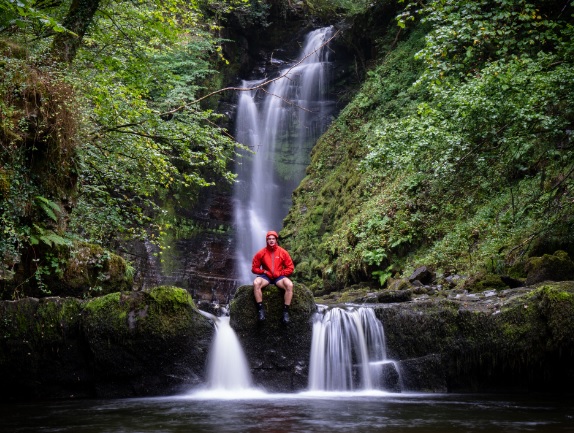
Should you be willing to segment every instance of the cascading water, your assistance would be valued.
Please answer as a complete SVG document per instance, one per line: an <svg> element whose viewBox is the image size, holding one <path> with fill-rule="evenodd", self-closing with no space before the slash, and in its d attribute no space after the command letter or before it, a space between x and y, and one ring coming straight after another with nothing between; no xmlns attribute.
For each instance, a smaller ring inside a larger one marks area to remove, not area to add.
<svg viewBox="0 0 574 433"><path fill-rule="evenodd" d="M252 382L251 375L247 360L235 333L229 323L229 317L224 316L215 319L216 333L210 352L207 375L208 379L207 383L210 390L221 391L244 391L252 388Z"/></svg>
<svg viewBox="0 0 574 433"><path fill-rule="evenodd" d="M383 326L376 317L372 309L363 307L346 309L336 308L320 311L314 321L309 373L309 391L345 391L381 389L396 391L401 391L400 374L395 363L387 359Z"/></svg>
<svg viewBox="0 0 574 433"><path fill-rule="evenodd" d="M331 119L334 103L327 99L329 82L329 50L324 45L334 32L332 26L310 32L307 36L298 61L280 72L278 79L271 82L265 92L261 90L243 91L239 96L237 111L235 138L253 152L244 152L236 165L237 181L234 192L234 217L236 230L237 262L236 276L241 284L251 283L251 261L254 253L265 244L264 236L267 230L279 230L291 204L291 194L303 177L311 149L319 137L326 129ZM243 81L242 88L254 88L265 81Z"/></svg>
<svg viewBox="0 0 574 433"><path fill-rule="evenodd" d="M249 364L236 334L230 325L230 316L223 316L217 317L207 312L200 310L201 314L208 318L215 324L216 332L210 350L208 358L206 387L193 390L188 396L204 399L224 399L259 398L265 394L261 389L254 388Z"/></svg>

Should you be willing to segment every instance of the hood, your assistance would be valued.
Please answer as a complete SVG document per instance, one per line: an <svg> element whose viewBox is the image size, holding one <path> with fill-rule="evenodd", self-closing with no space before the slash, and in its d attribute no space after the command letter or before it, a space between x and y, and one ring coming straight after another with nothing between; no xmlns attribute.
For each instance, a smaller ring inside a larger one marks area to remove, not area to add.
<svg viewBox="0 0 574 433"><path fill-rule="evenodd" d="M268 231L266 235L266 238L271 235L276 237L277 240L279 237L277 233L278 232L272 231Z"/></svg>

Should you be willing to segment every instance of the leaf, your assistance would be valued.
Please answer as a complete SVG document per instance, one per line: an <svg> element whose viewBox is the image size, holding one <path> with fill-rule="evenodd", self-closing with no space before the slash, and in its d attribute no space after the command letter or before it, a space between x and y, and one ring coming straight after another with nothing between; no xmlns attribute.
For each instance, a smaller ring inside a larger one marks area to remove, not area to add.
<svg viewBox="0 0 574 433"><path fill-rule="evenodd" d="M35 198L36 202L41 209L45 212L48 217L57 222L58 218L54 211L60 213L61 211L60 207L57 204L42 196L36 196Z"/></svg>

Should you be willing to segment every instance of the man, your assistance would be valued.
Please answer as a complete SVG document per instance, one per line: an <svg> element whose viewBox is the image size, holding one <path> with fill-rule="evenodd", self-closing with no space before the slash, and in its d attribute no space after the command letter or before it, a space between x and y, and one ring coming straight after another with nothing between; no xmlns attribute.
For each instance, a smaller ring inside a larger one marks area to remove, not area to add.
<svg viewBox="0 0 574 433"><path fill-rule="evenodd" d="M270 284L274 284L278 287L284 290L284 305L282 317L282 322L286 325L289 321L289 309L293 294L293 283L288 277L294 272L294 264L288 252L277 244L278 234L274 231L269 231L266 235L266 247L257 252L254 257L252 263L252 272L258 275L255 279L253 285L254 295L257 306L257 317L259 322L265 321L265 313L262 301L262 289Z"/></svg>

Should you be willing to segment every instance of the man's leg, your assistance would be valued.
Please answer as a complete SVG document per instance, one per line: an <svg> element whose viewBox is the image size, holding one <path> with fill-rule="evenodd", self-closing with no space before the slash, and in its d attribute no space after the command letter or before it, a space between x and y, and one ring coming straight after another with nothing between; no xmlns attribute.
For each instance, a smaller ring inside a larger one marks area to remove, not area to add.
<svg viewBox="0 0 574 433"><path fill-rule="evenodd" d="M260 277L256 277L253 283L253 291L255 300L257 307L257 319L261 322L265 320L265 314L262 302L262 290L265 286L269 285L269 281Z"/></svg>
<svg viewBox="0 0 574 433"><path fill-rule="evenodd" d="M289 278L285 277L275 283L277 286L285 291L284 296L284 307L282 317L282 322L285 324L289 323L290 319L289 314L289 308L292 300L293 294L293 283Z"/></svg>
<svg viewBox="0 0 574 433"><path fill-rule="evenodd" d="M276 285L285 291L284 296L284 304L288 306L290 305L292 300L293 294L293 284L292 282L289 278L285 277L280 280L276 282Z"/></svg>

